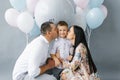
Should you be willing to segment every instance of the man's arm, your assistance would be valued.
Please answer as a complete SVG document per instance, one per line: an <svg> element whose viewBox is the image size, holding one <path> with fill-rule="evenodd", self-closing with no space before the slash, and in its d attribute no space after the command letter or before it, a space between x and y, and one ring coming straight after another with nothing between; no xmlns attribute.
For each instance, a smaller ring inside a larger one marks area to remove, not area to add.
<svg viewBox="0 0 120 80"><path fill-rule="evenodd" d="M48 57L44 55L42 50L44 49L40 47L44 46L43 45L42 43L33 43L35 44L31 45L31 47L28 53L30 54L28 57L28 66L27 71L28 69L28 75L33 78L34 78L41 74L52 67L52 62L50 61L48 61L48 64L45 63L46 59L45 61L44 57ZM45 52L46 54L47 50L47 48ZM48 65L51 63L51 66ZM43 60L45 62L43 63ZM44 64L45 64L46 65L42 65Z"/></svg>
<svg viewBox="0 0 120 80"><path fill-rule="evenodd" d="M48 58L48 59L45 65L41 66L40 69L40 74L41 74L50 69L55 67L55 62L52 58Z"/></svg>

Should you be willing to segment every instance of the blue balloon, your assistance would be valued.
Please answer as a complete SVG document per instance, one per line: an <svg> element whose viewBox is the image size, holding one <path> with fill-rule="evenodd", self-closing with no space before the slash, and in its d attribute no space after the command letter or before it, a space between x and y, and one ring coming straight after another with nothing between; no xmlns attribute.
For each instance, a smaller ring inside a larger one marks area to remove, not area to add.
<svg viewBox="0 0 120 80"><path fill-rule="evenodd" d="M89 3L89 4L91 8L100 7L100 5L105 1L103 0L90 0Z"/></svg>
<svg viewBox="0 0 120 80"><path fill-rule="evenodd" d="M89 27L92 29L98 28L103 22L105 18L104 14L100 8L92 8L94 9L90 10L86 16L86 20Z"/></svg>
<svg viewBox="0 0 120 80"><path fill-rule="evenodd" d="M41 34L40 29L36 23L35 22L33 29L27 34L28 36L28 40L30 41L37 37Z"/></svg>
<svg viewBox="0 0 120 80"><path fill-rule="evenodd" d="M19 11L24 11L26 8L26 0L10 0L10 2L13 8L17 9Z"/></svg>

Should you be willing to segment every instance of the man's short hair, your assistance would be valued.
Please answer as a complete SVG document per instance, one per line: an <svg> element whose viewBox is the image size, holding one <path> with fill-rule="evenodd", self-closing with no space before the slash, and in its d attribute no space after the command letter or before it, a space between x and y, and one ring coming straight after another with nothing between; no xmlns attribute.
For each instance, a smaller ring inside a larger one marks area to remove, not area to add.
<svg viewBox="0 0 120 80"><path fill-rule="evenodd" d="M57 27L59 25L60 26L64 26L68 27L68 26L67 22L63 21L59 21L57 24Z"/></svg>
<svg viewBox="0 0 120 80"><path fill-rule="evenodd" d="M49 22L44 22L41 26L41 34L46 34L47 31L51 31L52 28L51 28L50 24L55 24L53 22L47 21Z"/></svg>

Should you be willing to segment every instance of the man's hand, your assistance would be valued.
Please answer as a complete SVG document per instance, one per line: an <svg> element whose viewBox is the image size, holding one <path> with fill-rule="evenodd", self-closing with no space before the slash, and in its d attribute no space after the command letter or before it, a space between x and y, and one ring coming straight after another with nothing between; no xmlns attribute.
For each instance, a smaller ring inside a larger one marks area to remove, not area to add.
<svg viewBox="0 0 120 80"><path fill-rule="evenodd" d="M55 62L52 58L48 58L46 62L46 64L48 67L50 69L55 67Z"/></svg>
<svg viewBox="0 0 120 80"><path fill-rule="evenodd" d="M41 71L40 69L40 74L41 74L50 69L55 67L55 62L52 58L48 58L45 65L41 66L40 67Z"/></svg>
<svg viewBox="0 0 120 80"><path fill-rule="evenodd" d="M52 59L55 61L55 65L56 67L60 65L61 63L57 56L55 55L57 54L51 54Z"/></svg>

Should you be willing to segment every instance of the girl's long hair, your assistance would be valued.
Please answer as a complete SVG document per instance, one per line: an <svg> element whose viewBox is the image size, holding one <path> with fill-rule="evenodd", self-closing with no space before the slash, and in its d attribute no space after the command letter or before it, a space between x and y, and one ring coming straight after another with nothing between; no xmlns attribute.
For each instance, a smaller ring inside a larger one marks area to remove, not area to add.
<svg viewBox="0 0 120 80"><path fill-rule="evenodd" d="M92 57L90 53L90 50L89 50L85 36L85 34L83 30L80 26L75 25L71 26L74 28L75 40L74 48L73 55L74 57L75 53L75 50L77 46L81 43L83 43L85 46L87 50L87 56L90 69L90 74L98 72L97 71L97 69L92 59Z"/></svg>

